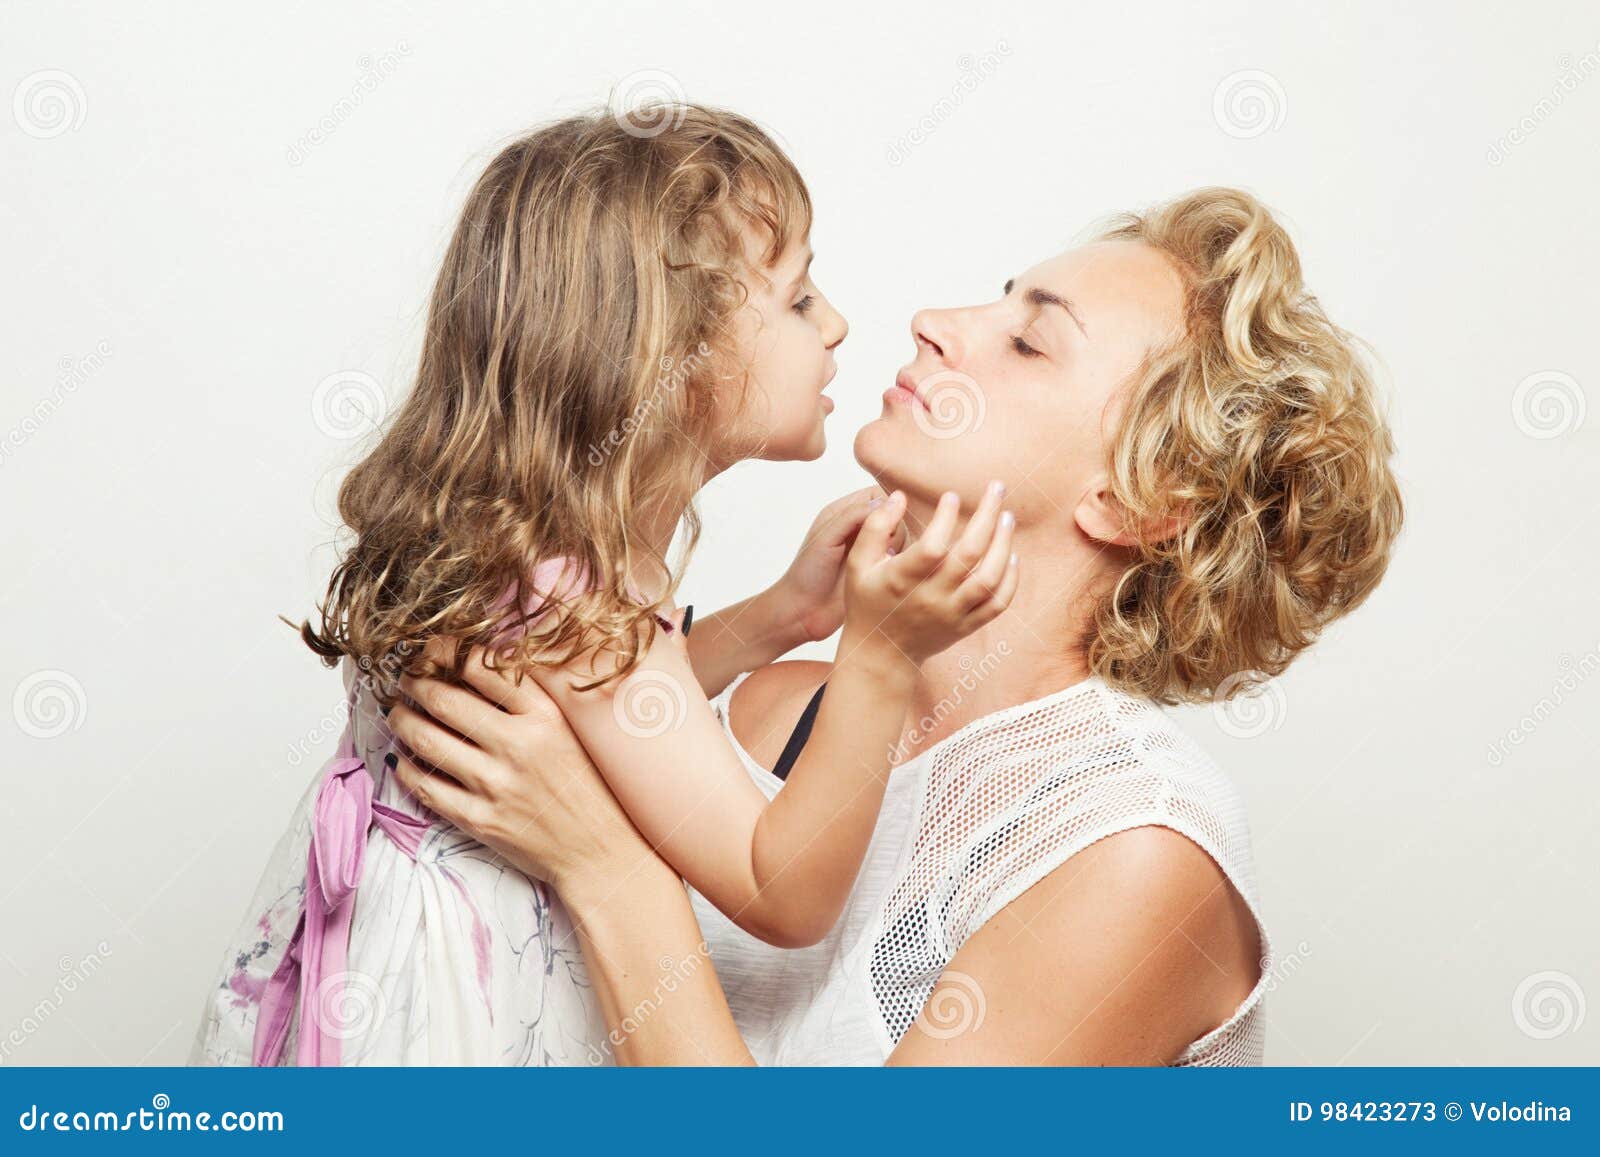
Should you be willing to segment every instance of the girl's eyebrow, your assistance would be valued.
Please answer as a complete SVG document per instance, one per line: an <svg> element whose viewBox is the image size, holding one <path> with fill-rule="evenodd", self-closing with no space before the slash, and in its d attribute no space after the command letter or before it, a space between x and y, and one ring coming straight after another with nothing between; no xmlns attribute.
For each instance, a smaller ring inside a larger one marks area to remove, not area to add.
<svg viewBox="0 0 1600 1157"><path fill-rule="evenodd" d="M797 286L807 278L810 267L814 258L814 251L808 248L805 252L805 260L796 276L788 283L788 287L792 288Z"/></svg>
<svg viewBox="0 0 1600 1157"><path fill-rule="evenodd" d="M1040 307L1055 306L1062 308L1076 324L1085 337L1087 337L1087 329L1075 305L1069 300L1055 293L1039 288L1031 288L1026 292L1025 297L1029 304ZM1004 295L1009 295L1015 283L1015 278L1007 281L1004 287Z"/></svg>

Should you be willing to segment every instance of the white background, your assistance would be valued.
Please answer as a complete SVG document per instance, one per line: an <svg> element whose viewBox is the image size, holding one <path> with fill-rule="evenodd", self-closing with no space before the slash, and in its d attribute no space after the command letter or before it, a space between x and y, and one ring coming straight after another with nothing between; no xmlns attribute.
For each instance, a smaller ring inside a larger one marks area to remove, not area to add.
<svg viewBox="0 0 1600 1157"><path fill-rule="evenodd" d="M1596 306L1600 19L1591 3L1360 5L1299 13L1282 4L979 4L730 6L724 10L650 4L50 5L5 4L0 49L0 282L4 644L0 651L0 1057L7 1063L181 1063L222 950L291 807L331 748L338 683L275 617L305 615L328 577L334 488L363 445L329 436L312 415L317 383L346 370L374 375L393 404L407 389L430 281L466 187L505 137L557 114L592 107L641 69L662 71L684 96L752 114L790 149L815 193L817 277L850 320L826 456L819 464L740 467L704 496L708 532L683 591L704 612L776 578L818 505L863 483L849 444L910 349L906 323L915 307L987 300L1010 274L1062 248L1099 216L1214 182L1246 186L1283 213L1331 315L1375 344L1389 385L1409 521L1389 577L1371 601L1279 680L1262 735L1232 737L1207 709L1180 718L1247 791L1266 910L1285 967L1269 1000L1269 1064L1600 1062L1600 946L1595 917L1600 617L1596 610L1600 411ZM1243 84L1266 101L1229 110L1227 91ZM1517 388L1546 401L1514 410Z"/></svg>

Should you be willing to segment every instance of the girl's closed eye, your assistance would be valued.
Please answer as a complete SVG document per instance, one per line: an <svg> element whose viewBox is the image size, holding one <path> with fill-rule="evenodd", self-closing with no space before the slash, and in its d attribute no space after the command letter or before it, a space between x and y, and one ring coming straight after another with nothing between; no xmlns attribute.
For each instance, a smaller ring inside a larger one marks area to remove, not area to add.
<svg viewBox="0 0 1600 1157"><path fill-rule="evenodd" d="M798 313L803 315L809 312L813 307L815 303L815 295L807 294L794 304L793 308Z"/></svg>

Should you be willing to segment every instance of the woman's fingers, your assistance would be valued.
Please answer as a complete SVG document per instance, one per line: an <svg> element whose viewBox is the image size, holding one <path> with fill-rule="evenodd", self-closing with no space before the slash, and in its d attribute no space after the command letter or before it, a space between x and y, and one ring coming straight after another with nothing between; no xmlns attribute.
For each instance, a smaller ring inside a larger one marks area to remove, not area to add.
<svg viewBox="0 0 1600 1157"><path fill-rule="evenodd" d="M470 830L478 814L475 796L448 776L438 771L424 770L407 758L399 756L394 772L400 783L419 804L460 827Z"/></svg>
<svg viewBox="0 0 1600 1157"><path fill-rule="evenodd" d="M510 714L528 714L537 709L548 696L529 673L517 682L502 668L489 666L487 660L489 653L484 646L476 646L469 654L463 668L463 677L470 687L477 692L490 704Z"/></svg>
<svg viewBox="0 0 1600 1157"><path fill-rule="evenodd" d="M387 720L390 731L400 740L407 752L423 763L440 769L474 790L482 790L486 785L491 762L485 750L463 738L428 715L403 703L396 703Z"/></svg>
<svg viewBox="0 0 1600 1157"><path fill-rule="evenodd" d="M400 681L400 689L432 718L479 746L488 747L486 739L493 734L495 726L505 715L486 697L474 690L438 679L406 675Z"/></svg>
<svg viewBox="0 0 1600 1157"><path fill-rule="evenodd" d="M867 515L860 528L849 556L852 563L859 565L870 565L882 559L893 540L895 530L902 519L905 507L905 495L900 491L896 491Z"/></svg>
<svg viewBox="0 0 1600 1157"><path fill-rule="evenodd" d="M488 649L480 644L470 650L464 662L462 676L468 685L489 703L505 711L519 713L528 710L529 696L540 693L530 679L524 678L519 685L504 670L487 665ZM422 655L448 670L453 662L457 640L450 636L437 636L427 641Z"/></svg>

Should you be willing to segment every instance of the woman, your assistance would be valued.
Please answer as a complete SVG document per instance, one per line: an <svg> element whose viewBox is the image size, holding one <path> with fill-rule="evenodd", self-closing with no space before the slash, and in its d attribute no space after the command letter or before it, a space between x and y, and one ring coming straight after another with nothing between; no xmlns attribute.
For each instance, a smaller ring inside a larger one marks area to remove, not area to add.
<svg viewBox="0 0 1600 1157"><path fill-rule="evenodd" d="M1389 433L1354 343L1303 288L1297 255L1284 229L1247 193L1209 188L1113 224L1096 240L1021 273L993 303L914 317L915 355L855 443L857 459L886 487L907 492L909 528L924 525L944 490L973 504L990 477L1007 482L1025 577L1007 612L923 666L872 844L841 922L815 947L784 952L753 941L685 889L624 818L548 701L529 685L512 686L475 656L466 673L474 691L408 677L406 690L428 714L396 710L395 730L438 775L403 762L401 780L426 803L558 890L575 914L590 979L611 1031L603 1046L625 1063L1251 1064L1262 1061L1262 994L1272 955L1257 903L1245 818L1234 788L1157 705L1226 697L1285 669L1327 623L1358 605L1380 581L1402 518ZM735 683L716 704L759 786L773 794L803 741L827 664L777 663Z"/></svg>

